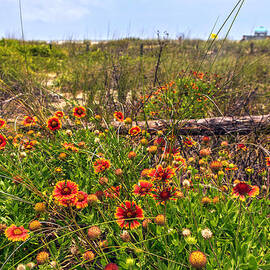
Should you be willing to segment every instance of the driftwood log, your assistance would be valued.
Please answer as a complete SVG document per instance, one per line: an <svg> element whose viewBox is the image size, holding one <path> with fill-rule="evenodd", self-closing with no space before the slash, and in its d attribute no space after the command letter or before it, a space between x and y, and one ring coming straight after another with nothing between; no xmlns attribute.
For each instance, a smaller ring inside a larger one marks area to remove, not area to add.
<svg viewBox="0 0 270 270"><path fill-rule="evenodd" d="M174 128L175 132L179 135L206 135L210 136L217 135L223 135L235 133L242 134L248 134L252 132L270 134L270 114L266 115L255 116L229 117L225 116L223 117L219 117L199 119L182 120L174 123ZM151 133L155 133L160 130L170 129L173 125L172 121L168 120L151 120L146 122L142 121L133 122L132 124L133 126L138 125L142 129L144 129ZM115 122L109 123L121 134L127 134L130 126L123 124L124 123L113 121ZM79 127L72 124L67 125L63 125L63 129L75 129ZM96 128L92 123L86 128L93 129ZM41 127L35 126L30 129L38 129ZM101 124L105 129L109 125ZM23 130L28 130L29 128L22 127ZM43 128L47 129L46 127Z"/></svg>
<svg viewBox="0 0 270 270"><path fill-rule="evenodd" d="M232 117L220 117L200 119L196 119L178 121L175 125L175 130L178 134L187 135L222 135L234 133L244 134L248 134L252 132L269 133L270 135L270 114L266 115L254 116ZM159 130L163 130L171 127L173 122L166 120L152 120L147 122L143 121L139 121L136 123L141 129L146 129L150 132L155 132ZM112 125L122 133L127 132L127 127L122 125L118 122L113 122Z"/></svg>

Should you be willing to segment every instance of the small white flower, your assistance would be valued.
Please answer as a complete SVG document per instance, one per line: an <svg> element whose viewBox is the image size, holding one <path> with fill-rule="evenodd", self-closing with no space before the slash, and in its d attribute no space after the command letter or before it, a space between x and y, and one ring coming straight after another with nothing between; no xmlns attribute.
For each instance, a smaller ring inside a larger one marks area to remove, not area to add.
<svg viewBox="0 0 270 270"><path fill-rule="evenodd" d="M34 268L35 267L35 263L34 262L30 262L25 265L30 269Z"/></svg>
<svg viewBox="0 0 270 270"><path fill-rule="evenodd" d="M182 235L185 237L187 237L191 235L191 231L189 229L185 228L182 230Z"/></svg>
<svg viewBox="0 0 270 270"><path fill-rule="evenodd" d="M17 270L25 270L26 268L24 264L19 264L16 269Z"/></svg>
<svg viewBox="0 0 270 270"><path fill-rule="evenodd" d="M212 238L213 234L209 228L206 228L201 231L202 236L204 239L208 239Z"/></svg>
<svg viewBox="0 0 270 270"><path fill-rule="evenodd" d="M172 163L173 167L174 166L178 165L178 163L175 159Z"/></svg>
<svg viewBox="0 0 270 270"><path fill-rule="evenodd" d="M190 182L188 180L184 180L183 183L182 183L184 187L190 187Z"/></svg>
<svg viewBox="0 0 270 270"><path fill-rule="evenodd" d="M52 268L56 268L57 266L57 262L56 261L52 261L51 260L50 265Z"/></svg>
<svg viewBox="0 0 270 270"><path fill-rule="evenodd" d="M66 129L66 133L68 136L72 136L72 132L69 128L67 131Z"/></svg>
<svg viewBox="0 0 270 270"><path fill-rule="evenodd" d="M21 158L25 158L27 156L26 152L20 152L20 156Z"/></svg>
<svg viewBox="0 0 270 270"><path fill-rule="evenodd" d="M167 165L165 161L160 164L164 167L168 166Z"/></svg>
<svg viewBox="0 0 270 270"><path fill-rule="evenodd" d="M94 143L99 143L100 142L100 138L95 138L94 141Z"/></svg>

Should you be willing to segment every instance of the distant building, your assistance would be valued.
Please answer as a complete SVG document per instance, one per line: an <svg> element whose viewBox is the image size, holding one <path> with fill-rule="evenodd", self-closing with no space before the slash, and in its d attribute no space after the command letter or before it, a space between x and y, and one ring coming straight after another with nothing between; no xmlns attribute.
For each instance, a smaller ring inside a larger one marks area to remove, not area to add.
<svg viewBox="0 0 270 270"><path fill-rule="evenodd" d="M243 35L242 41L243 40L255 40L270 39L270 36L268 35L268 31L265 27L261 26L257 28L254 31L254 35Z"/></svg>

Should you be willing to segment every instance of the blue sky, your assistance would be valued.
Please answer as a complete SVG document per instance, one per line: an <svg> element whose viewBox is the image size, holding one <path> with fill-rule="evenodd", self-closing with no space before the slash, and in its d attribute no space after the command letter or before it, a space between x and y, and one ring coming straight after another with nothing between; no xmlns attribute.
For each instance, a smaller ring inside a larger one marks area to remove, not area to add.
<svg viewBox="0 0 270 270"><path fill-rule="evenodd" d="M67 39L95 39L120 38L131 36L146 38L151 38L155 37L158 30L161 32L167 31L172 39L182 33L191 38L207 38L217 18L219 27L233 7L239 1L235 0L22 0L24 30L26 39L56 40ZM255 27L262 25L270 29L270 0L246 0L244 5L236 22L233 27L229 37L233 39L240 39L243 34L250 34ZM0 37L20 37L20 26L18 0L0 0ZM224 31L221 35L221 37L225 35Z"/></svg>

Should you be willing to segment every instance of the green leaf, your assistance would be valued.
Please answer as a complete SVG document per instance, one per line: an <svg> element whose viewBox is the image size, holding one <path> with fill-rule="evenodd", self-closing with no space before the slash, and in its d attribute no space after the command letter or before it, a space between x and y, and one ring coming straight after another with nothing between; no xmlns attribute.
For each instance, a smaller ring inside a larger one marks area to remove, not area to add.
<svg viewBox="0 0 270 270"><path fill-rule="evenodd" d="M258 268L257 261L255 257L251 254L250 256L249 254L248 262L248 266L251 268L249 269L254 269L254 270Z"/></svg>

